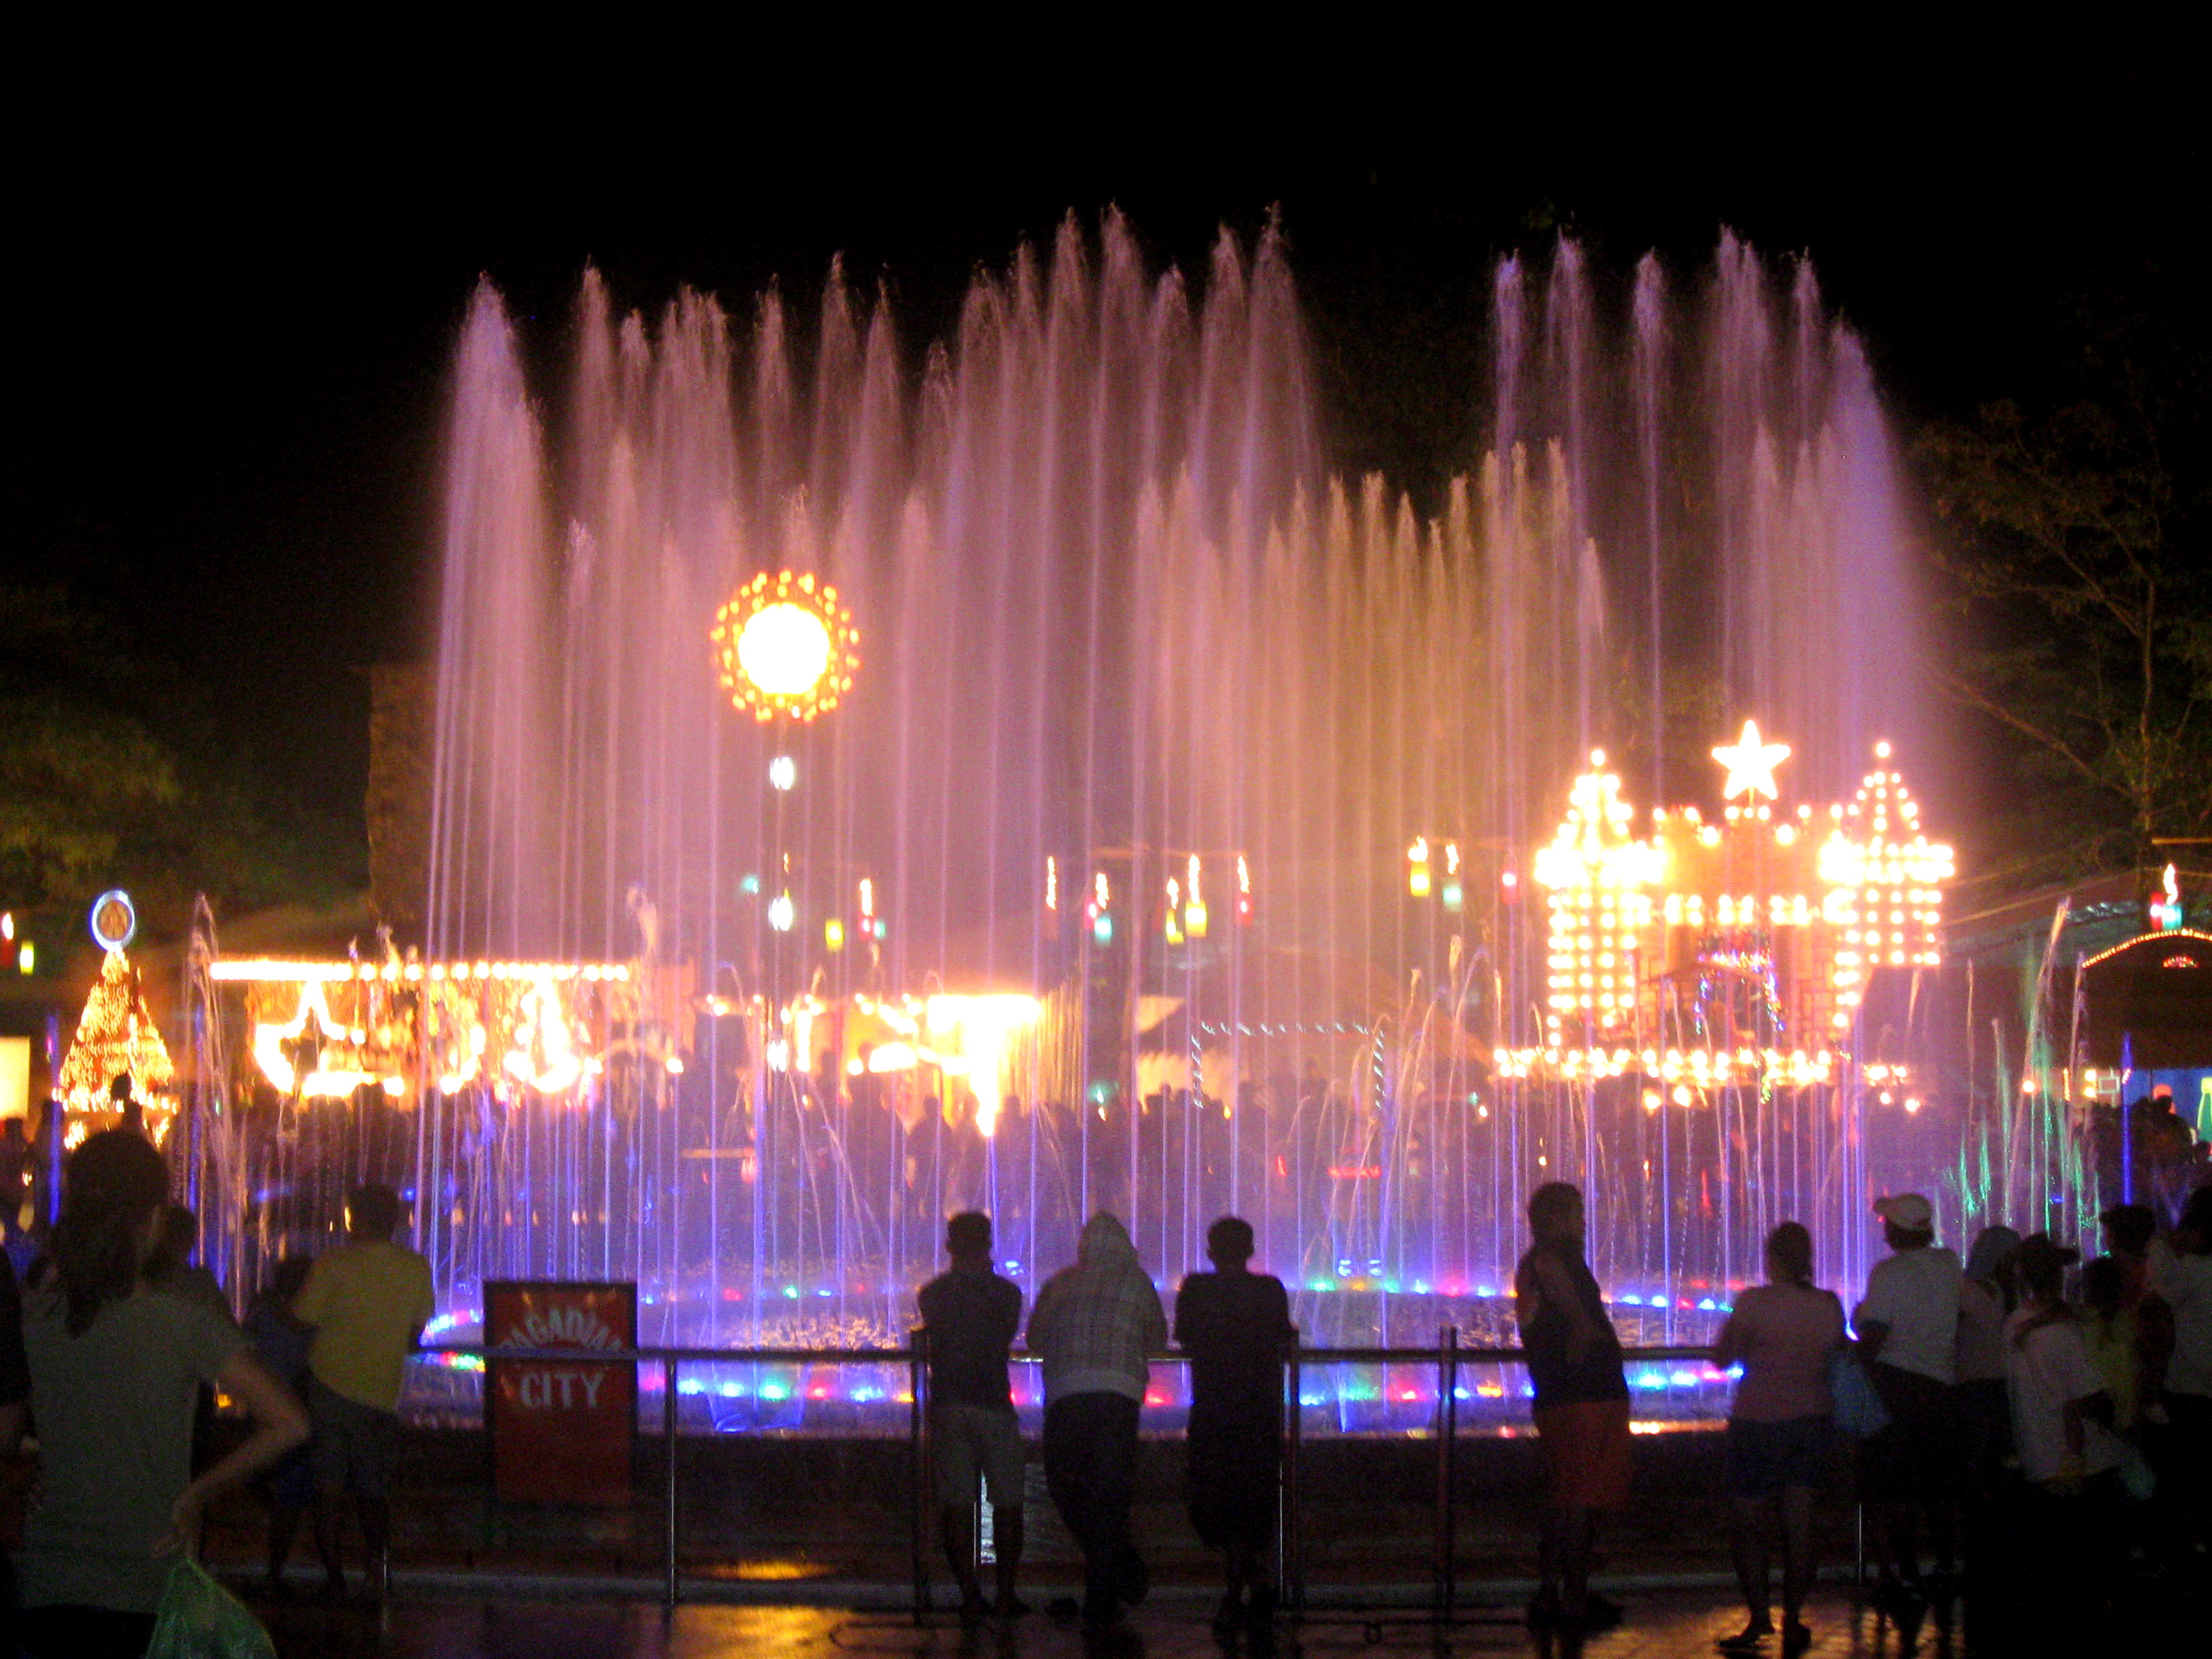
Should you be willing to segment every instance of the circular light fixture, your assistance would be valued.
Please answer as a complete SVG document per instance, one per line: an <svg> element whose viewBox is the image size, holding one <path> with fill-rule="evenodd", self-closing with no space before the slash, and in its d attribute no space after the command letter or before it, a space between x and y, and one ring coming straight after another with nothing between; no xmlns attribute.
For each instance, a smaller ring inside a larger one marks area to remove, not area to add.
<svg viewBox="0 0 2212 1659"><path fill-rule="evenodd" d="M813 574L785 571L753 576L719 611L709 637L715 649L720 683L737 707L764 723L781 716L805 722L834 708L852 685L859 663L857 631L832 586L818 583Z"/></svg>
<svg viewBox="0 0 2212 1659"><path fill-rule="evenodd" d="M95 900L89 914L89 927L94 941L106 951L124 950L135 936L137 922L135 908L127 892L120 889L106 890Z"/></svg>

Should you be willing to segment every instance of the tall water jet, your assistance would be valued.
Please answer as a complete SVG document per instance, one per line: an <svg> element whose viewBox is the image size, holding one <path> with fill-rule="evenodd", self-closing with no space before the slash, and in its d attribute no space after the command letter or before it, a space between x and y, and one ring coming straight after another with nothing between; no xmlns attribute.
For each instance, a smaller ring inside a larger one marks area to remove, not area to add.
<svg viewBox="0 0 2212 1659"><path fill-rule="evenodd" d="M431 877L418 968L491 1007L558 1010L587 1060L550 1092L541 1059L507 1066L494 1030L480 1068L415 1095L410 1176L445 1299L465 1316L489 1277L578 1274L640 1280L647 1340L745 1343L898 1334L950 1211L992 1210L1006 1271L1033 1289L1094 1206L1116 1209L1164 1280L1197 1265L1214 1215L1246 1213L1314 1338L1384 1339L1496 1327L1529 1188L1556 1177L1587 1187L1600 1274L1681 1335L1757 1263L1757 1231L1794 1206L1847 1277L1881 1125L1856 1083L1852 1030L1788 1035L1844 1069L1656 1088L1566 1061L1553 1012L1557 949L1534 868L1595 747L1611 751L1638 808L1723 804L1709 752L1751 714L1792 744L1790 802L1850 804L1875 737L1917 729L1895 464L1863 355L1802 262L1774 267L1729 237L1702 282L1641 263L1619 296L1571 240L1495 270L1487 447L1432 506L1326 468L1304 333L1279 237L1221 238L1200 285L1146 268L1129 227L1115 216L975 279L951 339L915 354L884 303L831 270L806 338L774 291L737 321L689 293L648 325L585 274L566 372L532 379L514 321L489 287L471 305L457 360L439 619ZM861 639L852 690L813 722L752 719L718 685L708 629L747 582L787 571L836 590ZM1678 1036L1720 992L1667 988Z"/></svg>

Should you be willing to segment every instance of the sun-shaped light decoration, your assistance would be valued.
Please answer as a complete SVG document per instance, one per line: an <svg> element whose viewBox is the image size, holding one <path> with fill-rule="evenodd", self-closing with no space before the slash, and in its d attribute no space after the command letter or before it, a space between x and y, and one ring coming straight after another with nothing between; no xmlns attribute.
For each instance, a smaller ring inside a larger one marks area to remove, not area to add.
<svg viewBox="0 0 2212 1659"><path fill-rule="evenodd" d="M756 575L720 608L710 633L722 684L738 708L764 723L780 716L806 722L832 709L852 686L858 665L858 634L833 586L818 583L813 574L786 571Z"/></svg>

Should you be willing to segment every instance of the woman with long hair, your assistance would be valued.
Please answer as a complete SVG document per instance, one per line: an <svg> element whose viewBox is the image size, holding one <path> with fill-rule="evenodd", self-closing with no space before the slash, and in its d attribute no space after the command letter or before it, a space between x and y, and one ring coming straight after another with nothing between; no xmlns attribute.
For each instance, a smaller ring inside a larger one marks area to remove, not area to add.
<svg viewBox="0 0 2212 1659"><path fill-rule="evenodd" d="M31 1379L30 1411L39 1437L41 1492L19 1554L21 1650L34 1659L102 1659L143 1654L173 1559L197 1548L201 1516L210 1497L252 1476L307 1437L303 1408L252 1353L236 1326L209 1308L155 1290L148 1274L161 1248L168 1175L161 1157L143 1137L113 1129L90 1136L70 1158L48 1273L24 1300L23 1330ZM254 1427L241 1444L194 1480L190 1468L195 1396L202 1383L216 1385L247 1408ZM21 1408L0 1415L0 1448L15 1449L27 1427Z"/></svg>
<svg viewBox="0 0 2212 1659"><path fill-rule="evenodd" d="M1783 1652L1802 1653L1812 1639L1801 1614L1814 1569L1811 1517L1813 1499L1828 1469L1832 1403L1827 1378L1830 1357L1844 1344L1844 1314L1838 1297L1813 1285L1813 1241L1803 1224L1787 1220L1775 1229L1765 1243L1767 1285L1746 1288L1738 1297L1712 1352L1714 1365L1744 1367L1726 1430L1726 1482L1731 1502L1733 1554L1749 1619L1743 1631L1717 1644L1724 1651L1753 1651L1775 1632L1771 1615L1768 1545L1778 1508L1783 1546Z"/></svg>

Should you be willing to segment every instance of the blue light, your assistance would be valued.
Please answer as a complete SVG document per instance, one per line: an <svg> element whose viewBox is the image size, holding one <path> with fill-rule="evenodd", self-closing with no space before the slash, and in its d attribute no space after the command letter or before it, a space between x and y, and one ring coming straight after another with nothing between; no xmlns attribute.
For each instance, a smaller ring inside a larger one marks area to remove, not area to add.
<svg viewBox="0 0 2212 1659"><path fill-rule="evenodd" d="M748 873L740 880L739 890L742 894L749 896L757 896L761 890L760 878L756 874Z"/></svg>
<svg viewBox="0 0 2212 1659"><path fill-rule="evenodd" d="M1708 1297L1700 1300L1697 1305L1698 1310L1709 1312L1717 1310L1717 1303L1711 1298Z"/></svg>
<svg viewBox="0 0 2212 1659"><path fill-rule="evenodd" d="M705 1384L696 1380L686 1379L679 1382L678 1393L684 1395L696 1395L704 1392Z"/></svg>
<svg viewBox="0 0 2212 1659"><path fill-rule="evenodd" d="M799 1293L796 1285L787 1285L783 1288L783 1294L787 1298L798 1299Z"/></svg>
<svg viewBox="0 0 2212 1659"><path fill-rule="evenodd" d="M1618 1298L1620 1304L1630 1306L1642 1306L1642 1297L1633 1293L1623 1294Z"/></svg>

